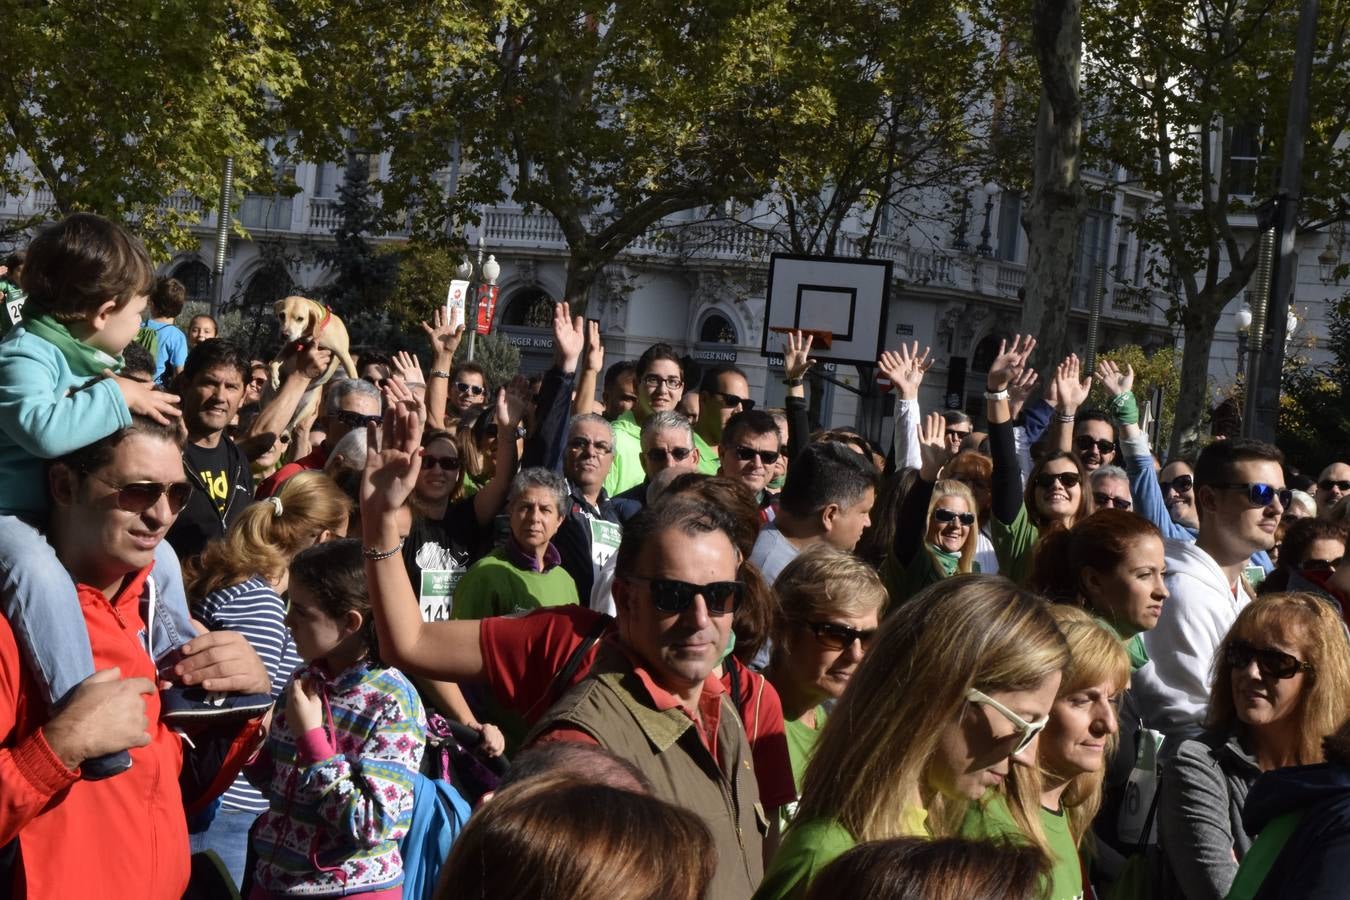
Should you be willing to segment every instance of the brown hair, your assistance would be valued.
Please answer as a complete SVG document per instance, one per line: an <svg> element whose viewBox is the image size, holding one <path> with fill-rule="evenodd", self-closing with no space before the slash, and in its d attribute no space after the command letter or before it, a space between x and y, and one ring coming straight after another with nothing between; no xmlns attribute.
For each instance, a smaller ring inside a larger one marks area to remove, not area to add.
<svg viewBox="0 0 1350 900"><path fill-rule="evenodd" d="M973 490L979 488L983 490L985 501L983 506L976 510L981 524L989 520L992 491L992 474L993 466L991 458L973 450L966 450L959 453L944 467L943 474L945 478L962 482Z"/></svg>
<svg viewBox="0 0 1350 900"><path fill-rule="evenodd" d="M906 468L893 473L882 483L870 514L870 523L864 530L854 550L854 554L875 568L880 569L891 549L894 539L898 512L907 494L918 478L918 469Z"/></svg>
<svg viewBox="0 0 1350 900"><path fill-rule="evenodd" d="M436 898L492 898L496 900L594 900L700 900L713 876L718 859L710 833L700 818L685 809L649 796L556 774L537 775L506 788L482 806L471 818L455 842L444 866Z"/></svg>
<svg viewBox="0 0 1350 900"><path fill-rule="evenodd" d="M778 600L773 629L775 660L786 645L788 631L791 625L832 618L839 615L860 616L874 611L880 617L884 614L890 597L875 570L853 555L823 543L807 548L784 567L774 584Z"/></svg>
<svg viewBox="0 0 1350 900"><path fill-rule="evenodd" d="M177 317L181 312L186 302L187 295L185 286L177 279L170 277L157 277L154 282L149 298L149 303L152 315L157 318L164 317Z"/></svg>
<svg viewBox="0 0 1350 900"><path fill-rule="evenodd" d="M1030 588L1057 602L1080 604L1084 598L1081 573L1087 568L1104 574L1116 568L1137 542L1147 538L1163 539L1161 533L1151 522L1131 511L1108 508L1097 511L1068 529L1053 530L1041 538L1028 584Z"/></svg>
<svg viewBox="0 0 1350 900"><path fill-rule="evenodd" d="M1036 502L1036 480L1050 462L1062 460L1071 461L1079 477L1080 498L1078 508L1062 526L1071 527L1092 512L1091 494L1087 472L1078 456L1066 451L1055 451L1044 456L1035 463L1027 479L1024 491L1024 502L1028 519L1031 523L1044 531L1051 524L1040 512Z"/></svg>
<svg viewBox="0 0 1350 900"><path fill-rule="evenodd" d="M29 314L46 314L61 322L74 322L92 314L111 299L119 310L134 297L149 292L154 276L149 256L141 242L119 225L103 217L89 213L77 213L41 230L28 247L28 257L21 274L22 286L28 296Z"/></svg>
<svg viewBox="0 0 1350 900"><path fill-rule="evenodd" d="M1230 730L1240 727L1232 692L1232 670L1227 661L1228 648L1236 641L1246 641L1261 647L1273 638L1298 648L1302 660L1314 668L1307 674L1295 713L1299 718L1299 746L1297 750L1297 764L1306 765L1322 761L1322 739L1339 727L1350 711L1350 644L1346 640L1344 623L1331 604L1314 594L1290 592L1260 596L1243 608L1214 654L1210 702L1207 725L1214 730Z"/></svg>
<svg viewBox="0 0 1350 900"><path fill-rule="evenodd" d="M833 861L815 879L806 900L832 900L841 896L856 900L1033 900L1041 895L1041 883L1049 875L1050 863L1046 855L1033 846L1018 845L1008 841L988 841L957 838L938 839L902 838L858 844Z"/></svg>

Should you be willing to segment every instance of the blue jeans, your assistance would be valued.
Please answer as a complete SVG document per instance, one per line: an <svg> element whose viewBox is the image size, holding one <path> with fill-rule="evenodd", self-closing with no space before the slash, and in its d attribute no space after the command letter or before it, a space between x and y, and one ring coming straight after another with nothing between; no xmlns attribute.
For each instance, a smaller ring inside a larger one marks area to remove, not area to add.
<svg viewBox="0 0 1350 900"><path fill-rule="evenodd" d="M242 885L249 842L249 830L260 814L221 805L210 825L205 831L189 835L191 853L212 850L219 856L238 887Z"/></svg>
<svg viewBox="0 0 1350 900"><path fill-rule="evenodd" d="M62 565L42 532L20 517L0 515L0 606L51 707L59 706L78 685L94 673L92 652L72 577ZM156 549L152 576L158 596L149 630L154 656L158 658L181 646L197 634L190 621L180 566L172 548L164 541Z"/></svg>

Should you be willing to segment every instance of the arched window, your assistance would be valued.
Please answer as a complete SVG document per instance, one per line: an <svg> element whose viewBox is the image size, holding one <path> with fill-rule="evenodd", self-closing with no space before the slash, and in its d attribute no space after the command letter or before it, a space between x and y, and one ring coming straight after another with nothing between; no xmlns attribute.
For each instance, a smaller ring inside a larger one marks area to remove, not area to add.
<svg viewBox="0 0 1350 900"><path fill-rule="evenodd" d="M536 287L518 289L513 293L506 303L501 322L501 326L541 329L550 329L553 321L555 302L545 291Z"/></svg>
<svg viewBox="0 0 1350 900"><path fill-rule="evenodd" d="M275 263L263 267L252 276L244 293L242 305L247 309L262 307L269 307L277 301L293 293L295 284L285 266L279 263Z"/></svg>
<svg viewBox="0 0 1350 900"><path fill-rule="evenodd" d="M701 326L698 339L700 343L708 343L735 344L739 343L738 335L732 323L724 316L719 313L712 313L705 318Z"/></svg>
<svg viewBox="0 0 1350 900"><path fill-rule="evenodd" d="M172 272L171 276L181 282L185 287L189 301L207 302L210 298L211 282L211 274L209 269L202 261L195 259L189 259L176 266Z"/></svg>
<svg viewBox="0 0 1350 900"><path fill-rule="evenodd" d="M971 359L970 368L972 372L987 373L993 362L997 357L1001 338L996 334L990 334L983 338L976 347Z"/></svg>

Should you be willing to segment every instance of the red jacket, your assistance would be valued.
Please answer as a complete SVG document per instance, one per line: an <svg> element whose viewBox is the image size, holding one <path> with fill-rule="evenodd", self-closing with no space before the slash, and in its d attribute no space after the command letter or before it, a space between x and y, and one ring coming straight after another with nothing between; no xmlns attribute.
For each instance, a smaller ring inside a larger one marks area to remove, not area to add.
<svg viewBox="0 0 1350 900"><path fill-rule="evenodd" d="M0 845L18 836L21 853L14 872L14 897L122 900L129 897L170 900L180 898L188 882L190 853L183 803L178 781L183 759L182 740L159 721L159 695L144 695L152 740L148 746L131 749L132 769L101 781L83 781L51 752L41 728L48 716L39 691L22 661L9 623L0 616L0 755ZM78 592L98 671L119 665L122 676L155 679L155 669L139 638L144 628L139 601L149 568L135 575L110 604L100 590L79 584ZM244 742L240 739L225 768L237 769L243 763Z"/></svg>
<svg viewBox="0 0 1350 900"><path fill-rule="evenodd" d="M328 444L325 442L305 457L286 464L263 481L255 492L255 500L261 500L271 497L279 491L283 483L290 478L305 471L323 470L328 458Z"/></svg>

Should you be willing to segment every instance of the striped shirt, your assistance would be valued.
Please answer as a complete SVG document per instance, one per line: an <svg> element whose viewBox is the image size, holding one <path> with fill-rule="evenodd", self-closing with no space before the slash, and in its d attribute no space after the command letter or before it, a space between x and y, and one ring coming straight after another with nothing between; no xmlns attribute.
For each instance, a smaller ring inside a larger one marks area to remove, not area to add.
<svg viewBox="0 0 1350 900"><path fill-rule="evenodd" d="M261 577L254 577L242 583L212 592L193 606L193 615L211 630L228 630L242 633L264 663L271 684L274 699L279 699L293 672L303 664L297 653L285 620L286 604L270 584ZM231 808L256 813L265 812L268 808L267 798L240 774L222 796L222 804Z"/></svg>

